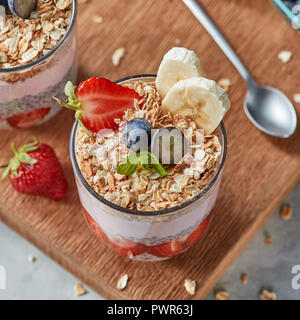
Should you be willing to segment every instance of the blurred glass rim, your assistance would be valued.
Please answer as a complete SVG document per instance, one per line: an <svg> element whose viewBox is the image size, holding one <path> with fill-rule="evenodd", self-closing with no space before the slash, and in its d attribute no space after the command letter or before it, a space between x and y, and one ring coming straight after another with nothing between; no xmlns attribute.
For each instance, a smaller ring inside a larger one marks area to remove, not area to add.
<svg viewBox="0 0 300 320"><path fill-rule="evenodd" d="M295 14L292 10L290 10L284 2L285 1L279 0L272 0L272 1L285 16L294 24L293 28L298 29L296 28L300 28L300 17ZM299 6L299 4L295 4L295 6Z"/></svg>
<svg viewBox="0 0 300 320"><path fill-rule="evenodd" d="M62 47L69 37L76 23L77 13L78 7L77 0L72 0L72 9L71 20L67 30L65 34L58 44L49 52L45 55L38 59L33 61L30 63L23 65L15 67L10 68L6 68L0 69L0 73L7 73L21 71L25 71L46 61L58 50Z"/></svg>

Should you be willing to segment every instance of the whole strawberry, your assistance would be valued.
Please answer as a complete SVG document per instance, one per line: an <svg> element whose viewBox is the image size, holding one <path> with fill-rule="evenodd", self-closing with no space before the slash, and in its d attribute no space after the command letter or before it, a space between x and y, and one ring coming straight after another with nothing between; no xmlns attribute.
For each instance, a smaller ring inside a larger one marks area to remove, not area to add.
<svg viewBox="0 0 300 320"><path fill-rule="evenodd" d="M2 179L8 176L13 187L16 190L20 193L34 195L43 196L51 199L57 201L61 200L66 194L68 186L60 164L53 149L48 144L41 144L37 141L34 141L18 149L13 144L12 147L14 152L14 156L7 165L1 167L6 169L5 170L2 175Z"/></svg>

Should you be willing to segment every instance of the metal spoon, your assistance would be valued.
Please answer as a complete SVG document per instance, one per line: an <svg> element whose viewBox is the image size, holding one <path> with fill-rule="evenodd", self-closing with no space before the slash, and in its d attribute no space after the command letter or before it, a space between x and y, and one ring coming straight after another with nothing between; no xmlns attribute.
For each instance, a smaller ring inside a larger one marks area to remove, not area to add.
<svg viewBox="0 0 300 320"><path fill-rule="evenodd" d="M251 122L260 130L270 135L283 138L288 138L295 132L297 125L297 116L293 105L287 97L280 91L274 88L268 87L263 87L257 84L222 34L200 5L196 0L182 0L204 27L238 71L247 83L248 87L248 91L244 105L245 112Z"/></svg>

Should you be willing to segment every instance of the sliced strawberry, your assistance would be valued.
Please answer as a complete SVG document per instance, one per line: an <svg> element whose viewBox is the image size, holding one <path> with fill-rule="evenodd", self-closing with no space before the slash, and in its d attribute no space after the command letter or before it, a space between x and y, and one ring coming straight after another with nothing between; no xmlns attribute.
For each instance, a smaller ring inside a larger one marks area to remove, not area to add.
<svg viewBox="0 0 300 320"><path fill-rule="evenodd" d="M116 251L119 255L129 257L129 258L137 256L142 254L146 252L146 246L140 243L138 243L122 238L115 237L112 239L110 239L110 245L112 249Z"/></svg>
<svg viewBox="0 0 300 320"><path fill-rule="evenodd" d="M38 125L39 125L49 112L50 111L50 107L46 107L38 109L37 109L27 113L19 114L7 118L7 121L10 126L14 128L23 128L21 129L32 127Z"/></svg>
<svg viewBox="0 0 300 320"><path fill-rule="evenodd" d="M82 208L85 215L87 222L93 232L102 242L106 244L109 241L108 238L105 233L96 222L85 209L82 205Z"/></svg>
<svg viewBox="0 0 300 320"><path fill-rule="evenodd" d="M62 105L76 111L76 115L75 117L84 128L88 133L88 131L96 133L103 129L117 129L118 125L114 121L115 118L121 119L127 109L134 109L135 100L139 101L141 98L136 91L120 85L103 78L92 77L80 84L75 95L75 89L71 82L66 83L65 93L68 97L67 102L62 102L58 99L55 99Z"/></svg>
<svg viewBox="0 0 300 320"><path fill-rule="evenodd" d="M201 237L205 232L213 216L213 212L214 210L211 211L211 212L199 226L188 236L187 241L189 245L190 246L194 245Z"/></svg>
<svg viewBox="0 0 300 320"><path fill-rule="evenodd" d="M170 258L175 256L187 249L185 242L180 239L176 239L159 245L149 246L148 248L148 252L153 255L157 257L164 258Z"/></svg>
<svg viewBox="0 0 300 320"><path fill-rule="evenodd" d="M84 208L83 206L82 206L87 222L93 232L103 243L107 244L115 251L120 255L123 256L130 257L128 258L142 254L145 252L145 246L142 244L136 243L132 241L126 239L122 239L117 237L110 239L109 238L102 229L97 223Z"/></svg>
<svg viewBox="0 0 300 320"><path fill-rule="evenodd" d="M157 257L164 258L170 258L175 256L183 252L189 248L197 242L206 230L211 219L213 215L213 210L198 227L193 231L189 234L179 239L175 239L171 241L159 245L151 246L147 247L147 251L151 254Z"/></svg>

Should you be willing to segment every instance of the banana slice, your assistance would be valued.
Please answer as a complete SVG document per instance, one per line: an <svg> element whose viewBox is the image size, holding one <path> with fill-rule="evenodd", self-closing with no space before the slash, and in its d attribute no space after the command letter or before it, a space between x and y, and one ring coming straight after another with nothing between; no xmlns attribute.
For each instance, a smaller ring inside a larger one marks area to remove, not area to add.
<svg viewBox="0 0 300 320"><path fill-rule="evenodd" d="M201 77L205 76L205 73L199 59L196 54L192 51L185 48L179 47L173 47L170 51L166 53L160 65L157 75L156 86L162 100L166 96L169 90L179 81L185 79L196 77Z"/></svg>
<svg viewBox="0 0 300 320"><path fill-rule="evenodd" d="M168 93L162 102L162 111L166 113L169 112L173 114L179 114L183 116L192 116L198 127L204 129L206 134L212 133L217 127L230 107L230 102L226 93L215 81L200 77L182 80L176 83Z"/></svg>

